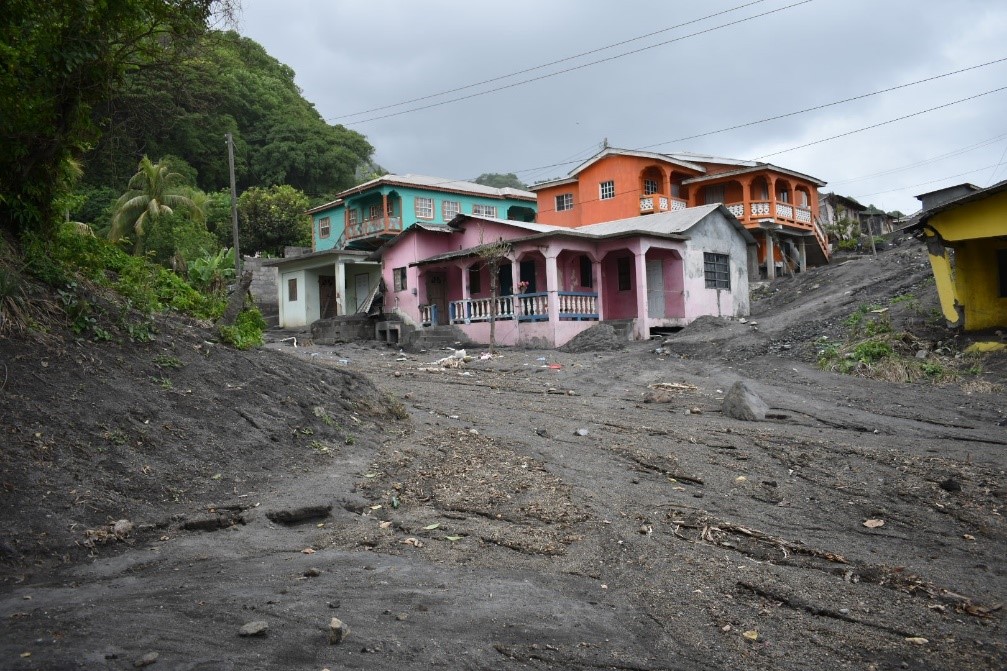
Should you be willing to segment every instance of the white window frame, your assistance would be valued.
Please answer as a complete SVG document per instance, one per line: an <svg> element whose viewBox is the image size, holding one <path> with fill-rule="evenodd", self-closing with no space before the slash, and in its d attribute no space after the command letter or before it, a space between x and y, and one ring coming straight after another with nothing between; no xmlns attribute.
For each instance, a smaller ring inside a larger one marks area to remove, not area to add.
<svg viewBox="0 0 1007 671"><path fill-rule="evenodd" d="M355 208L350 208L347 210L348 214L348 225L352 226L360 223L359 218L359 211Z"/></svg>
<svg viewBox="0 0 1007 671"><path fill-rule="evenodd" d="M318 222L319 238L326 238L330 237L331 231L331 222L329 216L319 218Z"/></svg>
<svg viewBox="0 0 1007 671"><path fill-rule="evenodd" d="M475 216L480 216L492 218L497 218L497 206L486 205L477 203L472 206L472 214Z"/></svg>
<svg viewBox="0 0 1007 671"><path fill-rule="evenodd" d="M442 202L442 216L445 223L451 221L455 216L461 212L461 205L459 201L452 201L446 200Z"/></svg>
<svg viewBox="0 0 1007 671"><path fill-rule="evenodd" d="M423 197L416 197L414 201L414 208L416 217L422 219L433 219L435 214L434 199Z"/></svg>
<svg viewBox="0 0 1007 671"><path fill-rule="evenodd" d="M659 184L658 180L653 179L649 178L644 178L644 187L643 191L644 195L651 195L659 193Z"/></svg>
<svg viewBox="0 0 1007 671"><path fill-rule="evenodd" d="M555 197L555 208L557 212L562 211L572 210L574 206L573 201L573 193L563 193L565 194L560 194Z"/></svg>
<svg viewBox="0 0 1007 671"><path fill-rule="evenodd" d="M599 199L602 200L614 199L616 194L615 191L615 184L614 180L607 180L599 184Z"/></svg>

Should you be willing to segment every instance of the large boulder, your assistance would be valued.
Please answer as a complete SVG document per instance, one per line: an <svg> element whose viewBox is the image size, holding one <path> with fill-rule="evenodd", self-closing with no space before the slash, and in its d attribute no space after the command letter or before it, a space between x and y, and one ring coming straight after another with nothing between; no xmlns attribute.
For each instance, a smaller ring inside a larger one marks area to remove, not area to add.
<svg viewBox="0 0 1007 671"><path fill-rule="evenodd" d="M730 388L723 401L722 409L725 416L747 421L765 421L769 406L742 381L738 381Z"/></svg>

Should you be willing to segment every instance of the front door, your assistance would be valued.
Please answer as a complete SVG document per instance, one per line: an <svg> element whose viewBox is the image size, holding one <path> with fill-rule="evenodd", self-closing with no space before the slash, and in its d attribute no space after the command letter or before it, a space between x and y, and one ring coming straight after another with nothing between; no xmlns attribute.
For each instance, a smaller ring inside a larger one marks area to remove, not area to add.
<svg viewBox="0 0 1007 671"><path fill-rule="evenodd" d="M368 273L360 273L354 275L354 290L355 302L354 311L360 311L363 304L365 303L370 292L370 277Z"/></svg>
<svg viewBox="0 0 1007 671"><path fill-rule="evenodd" d="M662 259L646 260L646 271L648 310L648 317L652 319L660 319L665 317L665 298L664 275L664 265Z"/></svg>
<svg viewBox="0 0 1007 671"><path fill-rule="evenodd" d="M446 288L446 281L444 272L434 272L426 274L426 282L427 298L428 304L437 308L435 317L432 321L433 325L448 323Z"/></svg>
<svg viewBox="0 0 1007 671"><path fill-rule="evenodd" d="M336 295L335 278L332 276L323 275L318 277L319 295L320 319L327 319L337 316L338 309Z"/></svg>

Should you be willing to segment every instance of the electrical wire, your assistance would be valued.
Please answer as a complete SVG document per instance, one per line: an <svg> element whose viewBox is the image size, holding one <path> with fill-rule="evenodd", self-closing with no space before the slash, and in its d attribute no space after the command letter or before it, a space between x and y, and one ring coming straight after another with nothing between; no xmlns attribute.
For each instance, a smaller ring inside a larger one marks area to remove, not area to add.
<svg viewBox="0 0 1007 671"><path fill-rule="evenodd" d="M331 118L330 122L402 106L454 93L525 74L621 46L716 17L746 8L764 2L768 0L753 0L753 1L702 17L615 43L593 49L536 66L462 86L415 98Z"/></svg>
<svg viewBox="0 0 1007 671"><path fill-rule="evenodd" d="M701 35L732 26L797 7L815 1L813 0L801 0L792 4L734 21L723 24L644 47L536 77L523 80L467 95L391 113L346 123L342 125L357 125L433 108L478 97L505 90L608 62Z"/></svg>

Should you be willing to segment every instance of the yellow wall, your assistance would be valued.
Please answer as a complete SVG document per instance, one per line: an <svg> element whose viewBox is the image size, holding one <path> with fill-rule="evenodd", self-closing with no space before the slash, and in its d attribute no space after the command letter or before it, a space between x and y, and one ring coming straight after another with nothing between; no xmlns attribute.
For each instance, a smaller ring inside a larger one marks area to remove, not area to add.
<svg viewBox="0 0 1007 671"><path fill-rule="evenodd" d="M1007 190L987 198L966 204L941 213L930 219L928 224L937 230L945 241L951 242L981 238L991 238L999 236L1007 236Z"/></svg>
<svg viewBox="0 0 1007 671"><path fill-rule="evenodd" d="M949 248L943 256L930 256L943 313L950 323L961 325L967 330L978 330L1007 325L1007 297L999 297L999 271L997 261L997 249L1007 249L1007 191L976 201L967 203L936 215L928 221L928 226L936 230ZM957 306L961 306L964 324L958 324L959 320ZM952 267L950 260L952 253L954 259Z"/></svg>
<svg viewBox="0 0 1007 671"><path fill-rule="evenodd" d="M955 249L956 261L955 281L958 300L964 307L964 325L966 330L978 330L995 327L1007 326L1007 297L999 297L999 277L996 254L997 249L1007 249L1007 239L1002 238L998 240L974 240L957 244Z"/></svg>

